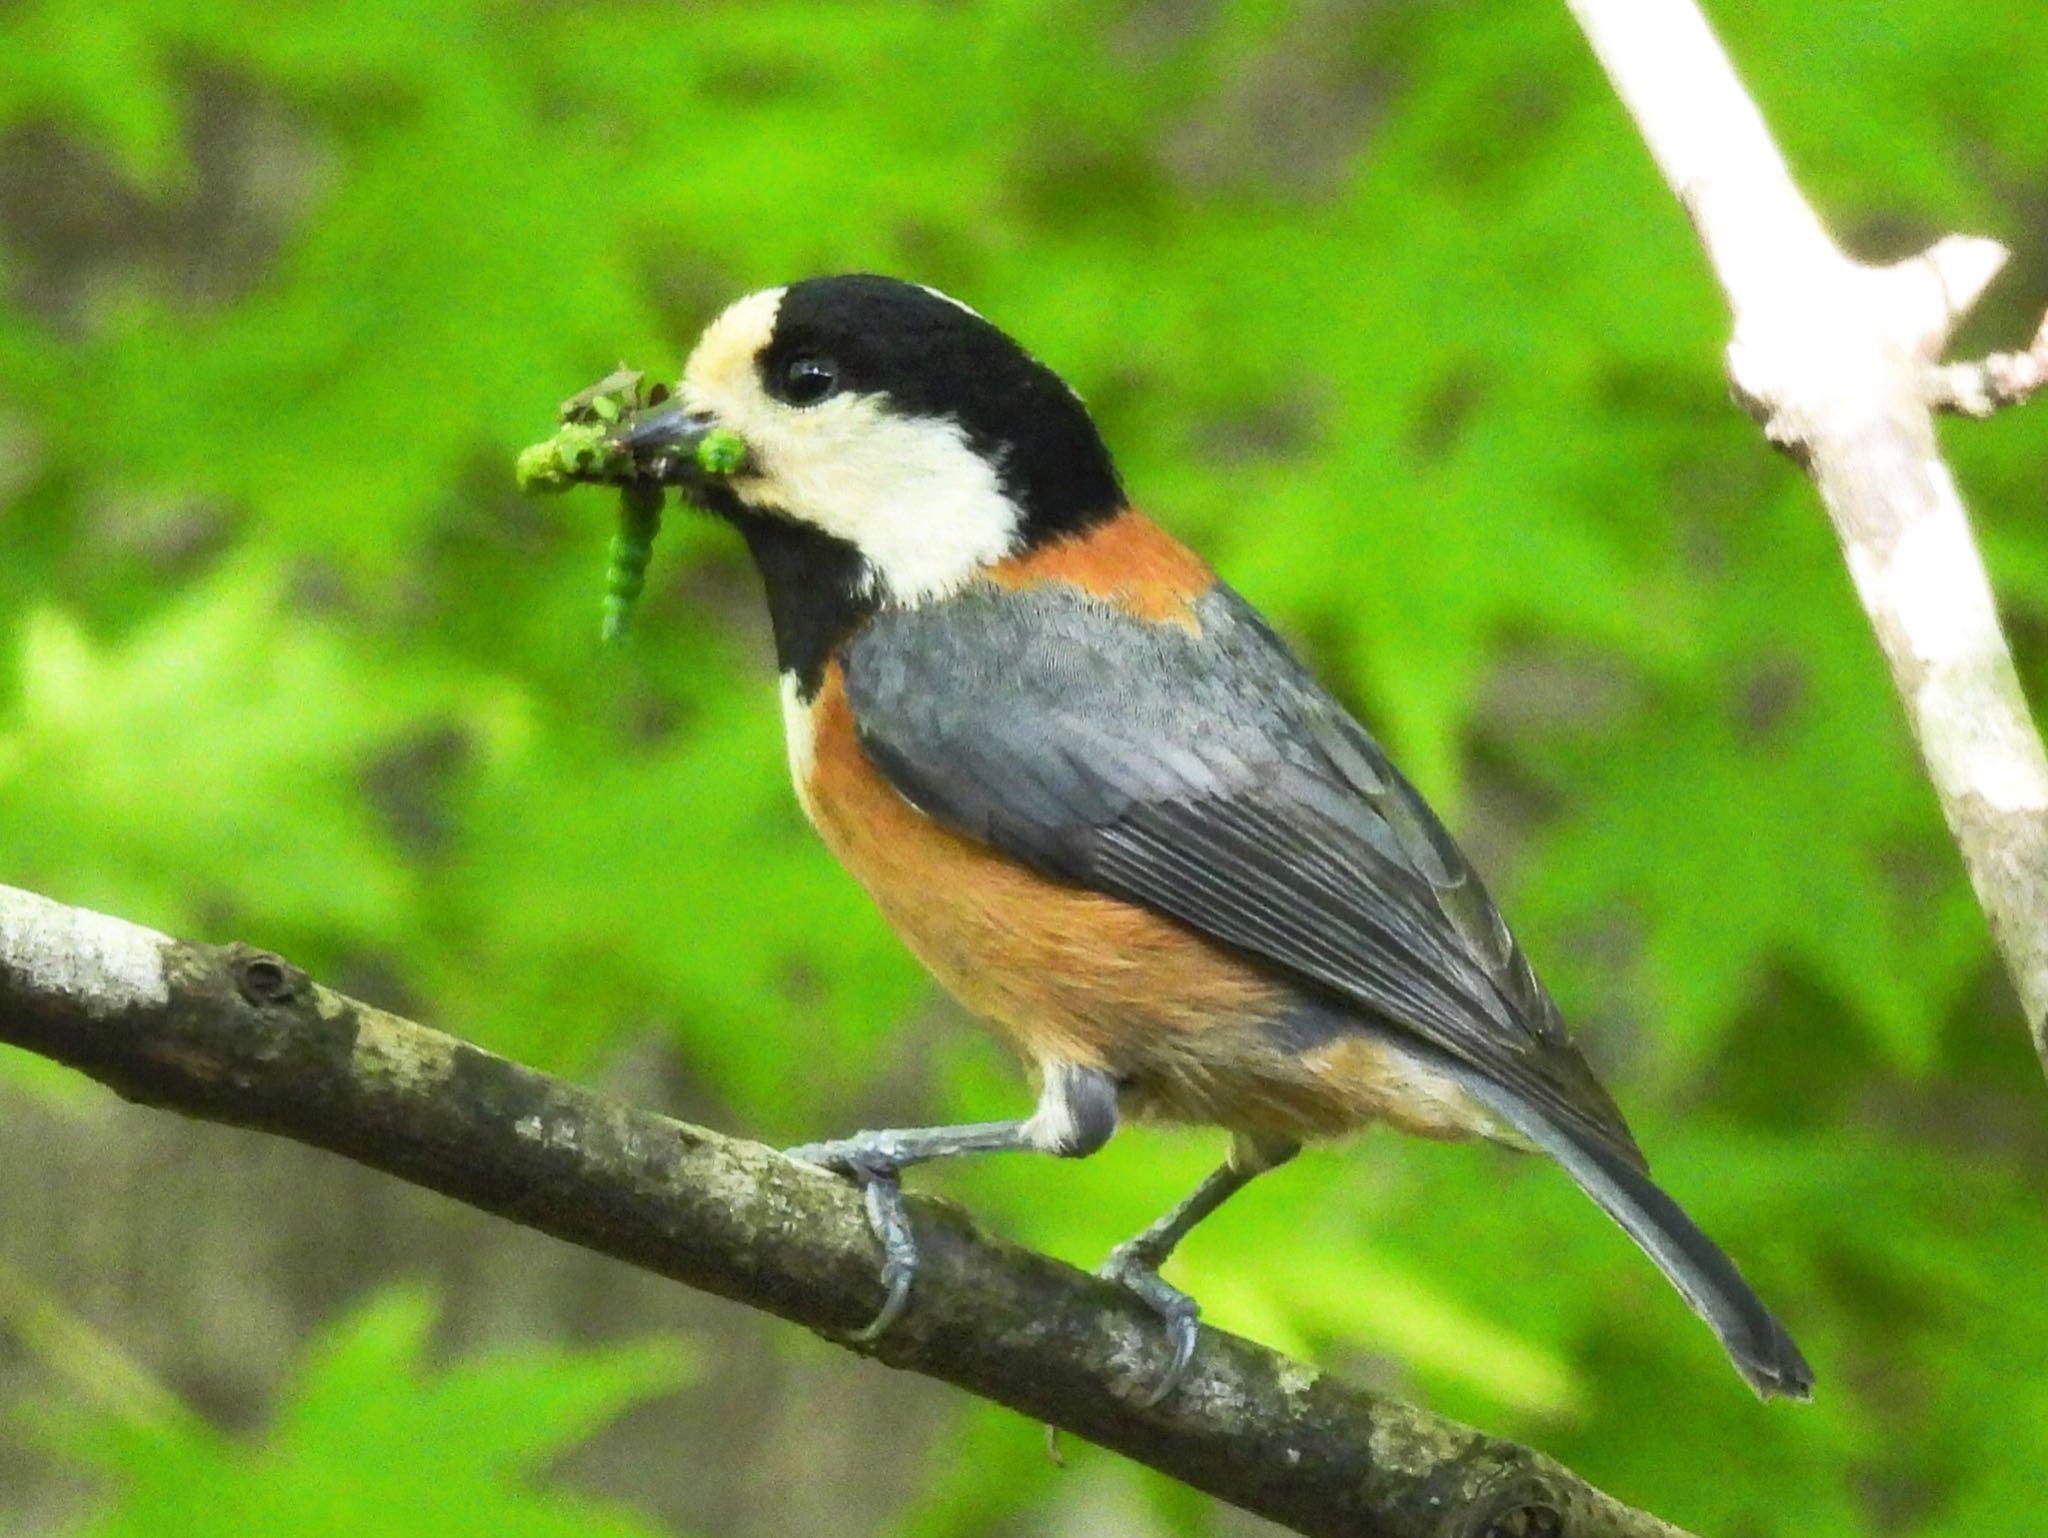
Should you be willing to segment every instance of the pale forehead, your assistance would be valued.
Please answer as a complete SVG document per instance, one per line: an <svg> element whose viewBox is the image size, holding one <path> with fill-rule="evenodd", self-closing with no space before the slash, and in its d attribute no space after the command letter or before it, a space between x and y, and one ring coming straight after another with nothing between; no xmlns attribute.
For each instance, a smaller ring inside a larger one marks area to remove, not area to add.
<svg viewBox="0 0 2048 1538"><path fill-rule="evenodd" d="M772 339L785 288L779 287L753 293L733 303L708 327L686 365L685 378L702 386L732 381L750 374L755 360Z"/></svg>
<svg viewBox="0 0 2048 1538"><path fill-rule="evenodd" d="M788 290L786 286L760 290L733 303L709 326L686 364L686 376L702 385L735 380L741 370L748 370L772 340L781 307ZM926 294L978 319L980 314L964 302L927 285L915 285Z"/></svg>

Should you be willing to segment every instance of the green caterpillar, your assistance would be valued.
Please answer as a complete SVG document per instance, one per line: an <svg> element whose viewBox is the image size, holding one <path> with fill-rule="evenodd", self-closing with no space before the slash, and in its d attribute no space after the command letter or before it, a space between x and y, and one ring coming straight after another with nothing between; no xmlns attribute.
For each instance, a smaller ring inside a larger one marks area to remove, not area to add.
<svg viewBox="0 0 2048 1538"><path fill-rule="evenodd" d="M698 465L706 474L714 476L728 476L737 472L745 463L746 451L744 440L732 430L723 427L711 429L697 444L694 456Z"/></svg>
<svg viewBox="0 0 2048 1538"><path fill-rule="evenodd" d="M657 483L635 480L621 486L618 526L610 541L603 602L601 636L607 646L621 642L630 627L633 610L642 592L654 541L660 530L664 499L664 489Z"/></svg>
<svg viewBox="0 0 2048 1538"><path fill-rule="evenodd" d="M667 385L648 382L643 372L623 368L562 403L558 411L561 424L551 437L520 452L515 463L515 481L523 492L555 492L580 484L617 485L621 493L617 531L610 540L602 606L601 639L613 645L625 637L644 584L663 510L664 488L659 482L643 478L630 453L616 443L621 423L634 413L660 406L672 396ZM729 429L717 428L706 434L694 448L695 463L705 475L723 477L737 472L747 459L745 441Z"/></svg>

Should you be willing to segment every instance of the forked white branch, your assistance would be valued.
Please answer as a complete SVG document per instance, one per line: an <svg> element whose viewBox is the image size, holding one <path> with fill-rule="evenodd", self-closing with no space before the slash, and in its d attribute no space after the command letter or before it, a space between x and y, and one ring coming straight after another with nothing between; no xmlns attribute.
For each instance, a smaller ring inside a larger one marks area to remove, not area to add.
<svg viewBox="0 0 2048 1538"><path fill-rule="evenodd" d="M1979 416L2023 400L2048 381L2048 323L2027 351L1944 365L1939 360L1955 329L2006 260L2005 248L1986 238L1948 235L1919 256L1884 268L1856 262L1840 249L1795 184L1760 114L1693 0L1567 0L1664 175L1691 216L1733 312L1727 367L1736 393L1774 443L1790 452L1814 478L1891 671L1938 796L2029 1022L2037 1052L2048 1067L2048 760L2022 692L1965 510L1934 436L1935 409Z"/></svg>

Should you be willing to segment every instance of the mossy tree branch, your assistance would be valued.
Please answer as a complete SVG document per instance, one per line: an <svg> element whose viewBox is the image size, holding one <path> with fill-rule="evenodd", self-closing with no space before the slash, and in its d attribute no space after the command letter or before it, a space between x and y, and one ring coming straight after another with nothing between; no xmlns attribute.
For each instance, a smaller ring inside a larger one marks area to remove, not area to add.
<svg viewBox="0 0 2048 1538"><path fill-rule="evenodd" d="M796 1322L835 1340L872 1316L880 1301L876 1250L852 1188L768 1149L618 1102L330 991L268 952L179 942L134 925L0 886L0 1039L76 1068L139 1103L269 1132L326 1149L562 1239ZM1207 1328L1187 1382L1158 1409L1142 1407L1162 1349L1156 1320L1124 1290L1038 1254L979 1234L955 1207L922 1198L912 1201L923 1260L910 1314L866 1354L958 1386L1113 1449L1223 1499L1318 1538L1684 1538L1677 1528L1611 1499L1544 1455L1342 1382L1238 1337Z"/></svg>

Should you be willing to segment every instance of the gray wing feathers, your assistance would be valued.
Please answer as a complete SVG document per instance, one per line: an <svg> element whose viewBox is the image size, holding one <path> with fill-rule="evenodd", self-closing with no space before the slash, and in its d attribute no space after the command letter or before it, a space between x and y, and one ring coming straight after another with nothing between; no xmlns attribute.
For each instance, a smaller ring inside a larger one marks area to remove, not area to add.
<svg viewBox="0 0 2048 1538"><path fill-rule="evenodd" d="M1441 825L1363 729L1325 693L1241 598L1220 586L1198 603L1199 632L1141 621L1070 587L1050 586L1021 592L974 588L941 605L880 615L852 641L845 656L848 696L864 748L892 784L929 815L1056 877L1108 891L1173 918L1371 1012L1526 1096L1552 1117L1640 1164L1625 1125L1570 1043L1557 1012L1485 891Z"/></svg>

